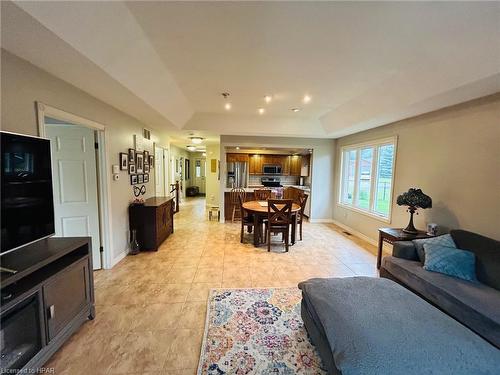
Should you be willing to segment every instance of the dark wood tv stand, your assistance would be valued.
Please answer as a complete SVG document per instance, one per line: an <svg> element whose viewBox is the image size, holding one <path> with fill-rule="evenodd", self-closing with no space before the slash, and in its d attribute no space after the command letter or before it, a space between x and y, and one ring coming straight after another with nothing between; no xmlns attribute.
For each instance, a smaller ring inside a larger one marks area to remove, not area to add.
<svg viewBox="0 0 500 375"><path fill-rule="evenodd" d="M95 318L93 274L91 246L91 239L86 237L76 238L50 238L31 244L0 257L1 266L16 271L15 275L9 272L1 272L1 304L2 340L6 342L2 347L2 358L8 357L13 369L22 370L28 373L35 373L85 321ZM15 357L14 353L20 353L18 347L28 348L24 359ZM6 361L2 361L2 372L7 368ZM16 317L21 315L20 322L16 328Z"/></svg>

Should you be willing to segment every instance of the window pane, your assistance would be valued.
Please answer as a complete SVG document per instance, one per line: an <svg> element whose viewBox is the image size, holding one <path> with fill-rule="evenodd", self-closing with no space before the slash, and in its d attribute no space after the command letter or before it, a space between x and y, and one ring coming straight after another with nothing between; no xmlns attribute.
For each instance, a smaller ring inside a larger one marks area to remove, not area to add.
<svg viewBox="0 0 500 375"><path fill-rule="evenodd" d="M388 217L389 213L389 210L391 202L391 196L393 173L394 145L391 144L387 145L379 146L379 153L377 169L376 198L374 208L376 212Z"/></svg>
<svg viewBox="0 0 500 375"><path fill-rule="evenodd" d="M372 166L373 152L373 148L365 148L360 151L359 173L359 177L357 199L357 207L368 210L370 206L370 199L371 183L372 175L371 177Z"/></svg>
<svg viewBox="0 0 500 375"><path fill-rule="evenodd" d="M344 177L343 175L344 181L343 197L342 202L345 203L352 204L353 200L355 181L354 182L355 177L355 173L356 157L357 153L355 149L344 153L344 160L345 164Z"/></svg>

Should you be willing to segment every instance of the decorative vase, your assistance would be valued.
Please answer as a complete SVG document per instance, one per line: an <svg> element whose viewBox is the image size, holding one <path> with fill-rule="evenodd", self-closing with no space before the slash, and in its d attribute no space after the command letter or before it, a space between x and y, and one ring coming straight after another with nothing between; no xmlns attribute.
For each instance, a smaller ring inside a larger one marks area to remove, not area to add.
<svg viewBox="0 0 500 375"><path fill-rule="evenodd" d="M131 255L135 255L139 253L140 251L139 245L136 236L136 229L132 230L131 235L132 238L130 244L130 250L129 254Z"/></svg>

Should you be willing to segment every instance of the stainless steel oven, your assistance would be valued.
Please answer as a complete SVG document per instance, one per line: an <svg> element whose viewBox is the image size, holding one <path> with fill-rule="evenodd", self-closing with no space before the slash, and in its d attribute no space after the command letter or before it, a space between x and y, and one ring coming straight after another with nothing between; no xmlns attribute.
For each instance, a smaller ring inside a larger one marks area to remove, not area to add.
<svg viewBox="0 0 500 375"><path fill-rule="evenodd" d="M281 165L277 165L265 164L263 166L263 174L268 175L281 175L282 173L282 169Z"/></svg>

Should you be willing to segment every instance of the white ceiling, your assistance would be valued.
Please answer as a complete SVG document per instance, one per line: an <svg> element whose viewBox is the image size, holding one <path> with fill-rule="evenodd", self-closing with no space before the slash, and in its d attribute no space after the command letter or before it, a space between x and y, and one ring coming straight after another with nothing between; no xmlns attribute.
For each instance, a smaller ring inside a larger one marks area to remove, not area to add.
<svg viewBox="0 0 500 375"><path fill-rule="evenodd" d="M211 137L218 134L323 137L334 138L500 91L500 3L458 2L394 3L354 2L58 2L2 2L2 44L4 48L139 119L151 127L170 129L182 144L191 130ZM220 92L231 92L232 111L225 111ZM313 100L307 105L300 101L307 92ZM273 95L273 101L267 106L262 98L267 94ZM256 114L259 107L267 108L264 115ZM302 107L299 113L290 112L292 107Z"/></svg>

